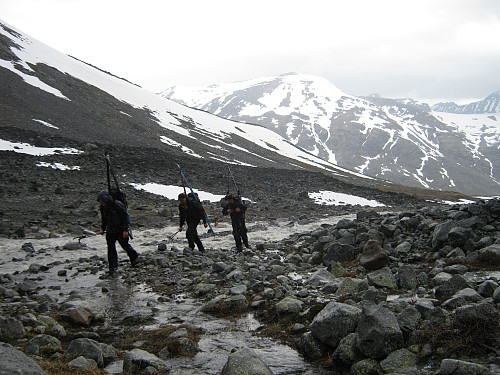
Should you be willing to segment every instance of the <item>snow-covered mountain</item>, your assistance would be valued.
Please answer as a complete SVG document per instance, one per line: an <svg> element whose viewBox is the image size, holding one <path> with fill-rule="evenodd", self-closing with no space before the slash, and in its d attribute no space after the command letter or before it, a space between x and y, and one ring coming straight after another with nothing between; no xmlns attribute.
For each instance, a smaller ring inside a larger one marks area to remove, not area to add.
<svg viewBox="0 0 500 375"><path fill-rule="evenodd" d="M239 123L221 118L200 110L188 108L170 100L166 100L153 93L59 52L7 25L0 22L0 75L2 82L0 93L2 98L0 118L4 140L14 142L38 141L53 146L68 146L54 143L63 139L86 143L137 145L169 152L179 155L189 155L199 159L210 160L254 167L277 167L282 168L319 170L343 176L362 176L338 167L330 161L321 159L301 149L271 130L259 125Z"/></svg>
<svg viewBox="0 0 500 375"><path fill-rule="evenodd" d="M464 105L459 105L453 102L439 103L434 105L432 109L437 112L444 112L462 114L491 114L500 113L500 91L497 91L487 96L485 99L475 102Z"/></svg>
<svg viewBox="0 0 500 375"><path fill-rule="evenodd" d="M408 99L391 100L374 96L360 98L344 93L328 81L319 77L291 73L274 77L196 88L171 87L159 95L191 107L199 108L224 118L263 125L279 134L294 144L323 159L363 174L388 180L399 184L445 190L454 190L469 194L498 194L500 190L500 125L496 116L476 116L462 115L455 117L450 114L432 112L427 105Z"/></svg>

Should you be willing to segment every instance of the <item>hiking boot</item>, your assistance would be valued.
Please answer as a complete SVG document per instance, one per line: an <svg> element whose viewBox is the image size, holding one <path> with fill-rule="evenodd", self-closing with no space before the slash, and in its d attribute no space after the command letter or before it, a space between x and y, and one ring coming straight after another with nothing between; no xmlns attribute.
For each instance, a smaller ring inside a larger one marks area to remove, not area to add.
<svg viewBox="0 0 500 375"><path fill-rule="evenodd" d="M135 268L137 266L138 258L139 256L137 255L136 257L130 260L131 264L131 267Z"/></svg>

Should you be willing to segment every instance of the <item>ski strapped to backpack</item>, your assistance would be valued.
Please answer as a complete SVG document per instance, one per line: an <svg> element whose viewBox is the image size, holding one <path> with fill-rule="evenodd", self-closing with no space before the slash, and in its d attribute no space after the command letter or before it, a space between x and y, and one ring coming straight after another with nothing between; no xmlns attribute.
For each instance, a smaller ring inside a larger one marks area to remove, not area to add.
<svg viewBox="0 0 500 375"><path fill-rule="evenodd" d="M237 193L237 197L239 200L241 196L240 192L239 187L238 187L231 169L229 165L230 164L227 164L228 172L229 170L229 175L235 187ZM229 194L229 181L228 184L228 189L227 194Z"/></svg>
<svg viewBox="0 0 500 375"><path fill-rule="evenodd" d="M187 180L179 164L175 163L179 169L181 178L182 185L184 190L185 195L186 193L186 189L185 185L187 185L191 192L194 198L200 205L202 204L197 194L196 194ZM209 227L209 232L215 235L215 233L208 219L208 217L206 213L205 212L204 216L207 223Z"/></svg>
<svg viewBox="0 0 500 375"><path fill-rule="evenodd" d="M116 199L122 203L124 207L128 225L129 225L129 237L133 240L132 231L130 225L130 216L128 212L128 203L126 197L126 193L120 189L119 183L115 173L114 172L111 162L110 157L107 151L105 151L105 155L107 171L107 178L108 192L115 202ZM111 177L113 178L115 185L113 188L111 185Z"/></svg>

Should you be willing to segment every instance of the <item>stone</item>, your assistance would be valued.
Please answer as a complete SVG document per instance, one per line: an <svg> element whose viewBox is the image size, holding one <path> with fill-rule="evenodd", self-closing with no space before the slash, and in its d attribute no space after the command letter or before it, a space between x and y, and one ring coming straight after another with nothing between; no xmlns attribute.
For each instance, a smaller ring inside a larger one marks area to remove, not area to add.
<svg viewBox="0 0 500 375"><path fill-rule="evenodd" d="M322 261L323 265L327 266L333 262L348 262L353 261L357 258L358 254L358 250L352 245L335 242L325 245L324 253Z"/></svg>
<svg viewBox="0 0 500 375"><path fill-rule="evenodd" d="M311 359L319 359L323 357L327 354L329 349L328 346L323 343L314 337L314 335L310 332L305 332L300 338L298 344L299 349L304 356Z"/></svg>
<svg viewBox="0 0 500 375"><path fill-rule="evenodd" d="M351 305L335 302L332 301L325 306L314 318L309 328L314 336L322 342L334 348L339 344L340 340L349 334L355 331L361 316L361 309Z"/></svg>
<svg viewBox="0 0 500 375"><path fill-rule="evenodd" d="M361 352L368 357L376 359L386 356L393 351L401 348L403 344L403 334L399 326L397 318L393 312L384 307L366 305L363 310L356 332L358 335L358 347Z"/></svg>
<svg viewBox="0 0 500 375"><path fill-rule="evenodd" d="M89 326L91 322L93 317L91 313L82 307L78 306L79 307L71 307L63 311L60 316L67 321L73 324L80 325Z"/></svg>
<svg viewBox="0 0 500 375"><path fill-rule="evenodd" d="M344 364L352 364L364 358L357 348L357 333L350 333L341 340L338 345L333 354L334 360L341 362Z"/></svg>
<svg viewBox="0 0 500 375"><path fill-rule="evenodd" d="M71 360L82 356L89 359L94 360L97 364L100 369L104 366L104 359L101 346L97 341L91 339L85 338L79 338L71 341L67 349L65 356Z"/></svg>
<svg viewBox="0 0 500 375"><path fill-rule="evenodd" d="M476 290L482 297L487 298L492 297L495 291L499 286L500 285L496 282L492 280L487 280L477 286Z"/></svg>
<svg viewBox="0 0 500 375"><path fill-rule="evenodd" d="M350 371L350 375L382 375L383 373L381 368L377 360L373 359L364 359L351 366Z"/></svg>
<svg viewBox="0 0 500 375"><path fill-rule="evenodd" d="M457 321L464 325L478 325L486 328L489 327L494 328L498 325L498 321L500 314L496 308L492 304L488 303L477 303L479 304L468 305L457 308L453 313L453 314Z"/></svg>
<svg viewBox="0 0 500 375"><path fill-rule="evenodd" d="M45 375L47 374L35 361L19 350L6 343L0 342L0 374L4 375L13 374Z"/></svg>
<svg viewBox="0 0 500 375"><path fill-rule="evenodd" d="M374 289L369 289L361 293L361 298L366 301L371 301L376 304L379 304L387 300L387 293L384 292L380 290Z"/></svg>
<svg viewBox="0 0 500 375"><path fill-rule="evenodd" d="M412 246L410 242L404 241L395 248L396 253L401 254L406 254L410 252Z"/></svg>
<svg viewBox="0 0 500 375"><path fill-rule="evenodd" d="M397 282L395 277L389 267L384 267L384 268L371 272L367 274L367 278L369 285L372 285L376 287L383 287L391 289L397 289Z"/></svg>
<svg viewBox="0 0 500 375"><path fill-rule="evenodd" d="M362 255L360 259L360 265L368 270L377 270L387 266L390 262L389 256L385 253L379 242L375 240L369 240L365 245L363 249Z"/></svg>
<svg viewBox="0 0 500 375"><path fill-rule="evenodd" d="M68 363L68 367L71 369L83 369L98 368L97 364L94 360L86 358L82 356L81 356L74 359Z"/></svg>
<svg viewBox="0 0 500 375"><path fill-rule="evenodd" d="M0 340L18 340L24 337L26 333L22 322L14 318L4 318L0 317Z"/></svg>
<svg viewBox="0 0 500 375"><path fill-rule="evenodd" d="M398 270L397 276L396 276L399 289L411 290L415 290L418 286L418 282L416 274L413 268L407 265L402 265Z"/></svg>
<svg viewBox="0 0 500 375"><path fill-rule="evenodd" d="M196 296L201 297L199 296L204 296L216 290L216 286L215 284L207 283L201 283L195 286L194 291L193 291Z"/></svg>
<svg viewBox="0 0 500 375"><path fill-rule="evenodd" d="M40 334L28 341L28 345L37 348L39 353L44 353L51 354L55 352L59 352L62 351L61 342L56 338L50 335Z"/></svg>
<svg viewBox="0 0 500 375"><path fill-rule="evenodd" d="M148 367L152 367L159 371L170 371L170 367L167 362L159 358L155 355L146 351L139 349L134 349L125 353L125 358L123 364L123 368L124 372L133 373L137 373L144 370Z"/></svg>
<svg viewBox="0 0 500 375"><path fill-rule="evenodd" d="M222 370L221 375L239 375L243 374L248 375L272 375L273 373L270 369L256 353L254 350L245 347L229 355L228 359Z"/></svg>
<svg viewBox="0 0 500 375"><path fill-rule="evenodd" d="M349 294L352 295L356 295L361 292L369 289L368 281L365 279L361 279L351 278L345 277L347 278L341 278L340 284L337 289L335 293L337 295L345 295Z"/></svg>
<svg viewBox="0 0 500 375"><path fill-rule="evenodd" d="M486 367L482 365L470 362L460 360L452 359L444 359L441 363L440 367L436 373L436 375L493 375L493 373Z"/></svg>
<svg viewBox="0 0 500 375"><path fill-rule="evenodd" d="M403 332L412 332L416 330L421 320L421 315L419 311L413 306L409 306L403 310L397 317L398 324L400 328Z"/></svg>
<svg viewBox="0 0 500 375"><path fill-rule="evenodd" d="M459 227L454 227L449 231L448 236L448 242L450 246L455 247L463 247L468 239L470 238L471 234L471 230L467 228Z"/></svg>
<svg viewBox="0 0 500 375"><path fill-rule="evenodd" d="M312 274L307 281L305 281L304 285L315 287L320 287L333 282L337 279L336 278L333 274L326 270L327 269L322 268Z"/></svg>
<svg viewBox="0 0 500 375"><path fill-rule="evenodd" d="M389 354L385 359L380 362L380 366L385 374L390 373L401 373L401 374L410 372L413 373L417 373L417 368L416 366L417 358L416 354L412 353L407 349L400 349Z"/></svg>
<svg viewBox="0 0 500 375"><path fill-rule="evenodd" d="M470 288L470 287L466 280L460 275L453 275L448 281L441 285L436 288L434 293L436 298L447 298L453 296L457 292L466 288Z"/></svg>
<svg viewBox="0 0 500 375"><path fill-rule="evenodd" d="M288 296L283 299L276 304L276 309L279 313L286 314L298 313L298 312L302 311L303 306L303 302L293 297Z"/></svg>
<svg viewBox="0 0 500 375"><path fill-rule="evenodd" d="M452 228L456 226L455 222L451 220L449 220L444 223L438 224L434 229L431 240L431 246L436 250L443 246L447 241L448 239L448 235Z"/></svg>
<svg viewBox="0 0 500 375"><path fill-rule="evenodd" d="M483 300L484 298L472 288L466 288L457 292L452 296L454 297L461 298L467 302L469 303L472 302L479 302Z"/></svg>
<svg viewBox="0 0 500 375"><path fill-rule="evenodd" d="M188 337L188 332L186 328L181 328L179 329L178 329L172 333L166 338L169 340L173 340L178 339L182 337Z"/></svg>

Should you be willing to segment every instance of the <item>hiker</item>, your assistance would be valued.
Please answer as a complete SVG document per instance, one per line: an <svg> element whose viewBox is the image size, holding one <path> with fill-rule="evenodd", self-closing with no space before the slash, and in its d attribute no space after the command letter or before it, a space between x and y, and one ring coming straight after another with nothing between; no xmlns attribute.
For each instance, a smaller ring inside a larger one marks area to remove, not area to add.
<svg viewBox="0 0 500 375"><path fill-rule="evenodd" d="M230 214L232 225L233 230L233 234L236 244L237 251L240 252L242 251L242 241L246 248L250 248L248 241L247 233L247 229L245 223L245 213L247 208L245 204L239 198L235 198L232 194L227 194L224 199L225 203L222 212L224 216Z"/></svg>
<svg viewBox="0 0 500 375"><path fill-rule="evenodd" d="M107 191L103 190L98 195L97 199L100 204L100 209L102 221L100 235L106 234L106 238L108 255L109 275L112 276L118 268L118 257L116 247L116 240L129 257L132 267L136 267L138 254L129 243L129 223L128 214L122 202L115 200Z"/></svg>
<svg viewBox="0 0 500 375"><path fill-rule="evenodd" d="M197 227L201 220L203 220L203 224L206 229L208 226L204 209L200 202L197 201L192 193L186 194L182 193L178 195L179 205L179 209L180 219L179 232L182 231L184 223L187 222L186 238L187 238L189 247L193 250L196 244L200 252L204 252L205 250L197 232Z"/></svg>

